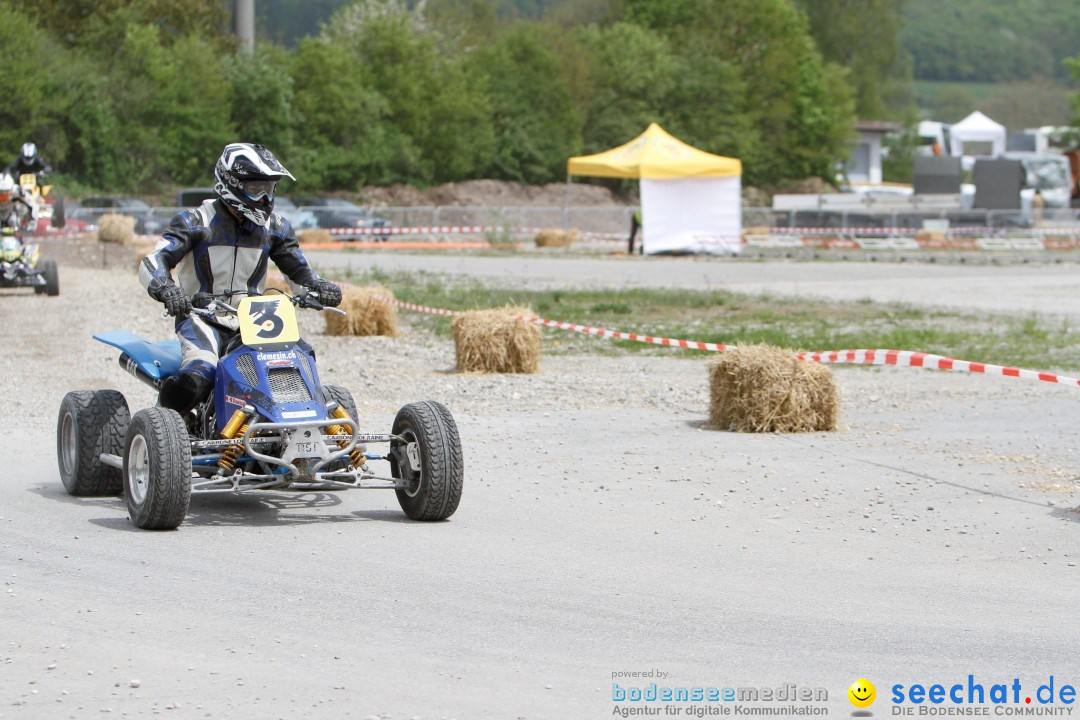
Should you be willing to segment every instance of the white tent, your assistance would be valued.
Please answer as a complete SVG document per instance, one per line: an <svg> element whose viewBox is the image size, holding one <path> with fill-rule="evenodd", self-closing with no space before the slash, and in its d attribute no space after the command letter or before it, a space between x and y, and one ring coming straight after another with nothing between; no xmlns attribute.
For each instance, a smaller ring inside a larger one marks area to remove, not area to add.
<svg viewBox="0 0 1080 720"><path fill-rule="evenodd" d="M950 151L953 156L973 155L969 152L965 152L964 147L965 142L988 142L992 144L992 151L988 154L995 157L1000 155L1006 151L1007 133L1006 128L979 111L975 111L958 123L951 126L951 146Z"/></svg>
<svg viewBox="0 0 1080 720"><path fill-rule="evenodd" d="M741 248L741 161L704 152L682 142L668 134L653 122L644 133L625 145L597 154L572 158L568 161L568 175L580 175L640 179L643 233L642 250L647 254L666 252L695 252L719 254L737 254Z"/></svg>

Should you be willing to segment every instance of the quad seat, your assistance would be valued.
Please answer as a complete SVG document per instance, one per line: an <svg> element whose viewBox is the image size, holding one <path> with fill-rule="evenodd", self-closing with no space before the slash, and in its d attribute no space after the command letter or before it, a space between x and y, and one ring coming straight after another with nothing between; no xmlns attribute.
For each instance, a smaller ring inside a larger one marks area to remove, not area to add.
<svg viewBox="0 0 1080 720"><path fill-rule="evenodd" d="M118 348L131 358L147 375L156 380L161 380L179 373L182 358L179 340L156 342L149 341L127 331L110 331L94 334L93 338L108 345Z"/></svg>

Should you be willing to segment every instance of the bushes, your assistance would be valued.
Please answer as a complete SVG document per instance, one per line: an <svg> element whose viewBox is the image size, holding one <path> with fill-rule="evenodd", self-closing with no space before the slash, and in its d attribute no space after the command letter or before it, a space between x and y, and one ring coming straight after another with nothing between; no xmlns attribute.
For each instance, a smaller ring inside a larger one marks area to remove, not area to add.
<svg viewBox="0 0 1080 720"><path fill-rule="evenodd" d="M260 142L273 150L299 181L292 190L354 190L363 185L403 182L421 185L485 177L545 183L563 177L566 157L626 142L655 120L704 150L743 158L748 182L770 183L782 178L828 173L845 154L852 97L838 68L823 63L802 16L783 0L628 0L624 9L582 20L555 14L550 19L505 22L490 14L453 15L444 4L427 16L403 0L357 0L340 9L318 36L306 38L294 49L267 46L240 52L211 30L220 19L221 3L183 0L189 12L169 16L165 0L109 0L107 10L77 17L58 4L16 3L33 11L32 17L0 4L0 42L5 47L0 84L9 113L0 127L0 152L14 156L20 143L32 138L59 173L80 185L148 195L170 184L207 184L215 158L228 141ZM742 27L736 36L721 30Z"/></svg>

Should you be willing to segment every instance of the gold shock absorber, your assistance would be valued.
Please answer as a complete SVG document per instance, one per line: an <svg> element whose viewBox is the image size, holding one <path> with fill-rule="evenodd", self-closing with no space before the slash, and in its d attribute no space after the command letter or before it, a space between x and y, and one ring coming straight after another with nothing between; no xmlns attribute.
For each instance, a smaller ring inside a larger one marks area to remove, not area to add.
<svg viewBox="0 0 1080 720"><path fill-rule="evenodd" d="M237 409L221 432L222 438L231 440L238 435L243 436L249 427L245 423L248 414L242 409ZM242 444L230 444L223 451L223 456L218 460L219 474L230 473L235 470L236 460L243 452Z"/></svg>
<svg viewBox="0 0 1080 720"><path fill-rule="evenodd" d="M350 461L354 467L359 468L363 467L366 459L364 452L360 447L354 447L349 455ZM352 434L353 431L351 425L345 423L332 426L329 430L331 434ZM347 419L347 414L340 405L333 410L333 417L340 419ZM348 445L348 441L344 440L338 440L339 447L345 448Z"/></svg>

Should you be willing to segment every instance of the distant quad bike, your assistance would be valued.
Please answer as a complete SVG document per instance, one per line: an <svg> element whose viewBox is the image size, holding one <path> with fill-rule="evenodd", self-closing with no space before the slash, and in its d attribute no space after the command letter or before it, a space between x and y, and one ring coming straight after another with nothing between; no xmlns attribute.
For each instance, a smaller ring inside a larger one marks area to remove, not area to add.
<svg viewBox="0 0 1080 720"><path fill-rule="evenodd" d="M40 175L33 173L26 173L19 176L18 181L23 196L32 206L32 217L35 222L39 219L48 219L53 228L64 228L66 223L64 199L50 195L53 185L39 185Z"/></svg>
<svg viewBox="0 0 1080 720"><path fill-rule="evenodd" d="M0 234L0 288L13 288L32 287L37 294L45 293L49 296L57 296L59 292L58 268L55 262L51 260L39 261L39 248L36 243L24 244L11 227L4 227Z"/></svg>
<svg viewBox="0 0 1080 720"><path fill-rule="evenodd" d="M193 311L215 326L234 332L218 319L223 315L236 316L240 330L226 343L217 367L213 394L185 418L175 411L158 406L140 410L131 418L125 397L115 390L69 392L62 401L57 424L57 460L65 489L74 496L123 495L130 519L141 529L172 529L180 525L187 514L191 493L243 493L262 490L394 489L405 515L416 520L444 520L458 508L463 486L463 456L456 424L447 408L434 401L413 402L399 409L389 434L360 433L354 399L345 387L321 384L312 348L300 339L294 307L340 311L320 305L315 292L299 296L273 295L243 297L234 308L226 300L230 294L213 296L209 306ZM179 372L181 357L179 341L150 342L128 332L116 331L93 335L95 339L120 349L120 365L138 379L159 390L163 380ZM390 476L372 473L368 461L388 461ZM389 443L385 454L367 453L366 444Z"/></svg>

